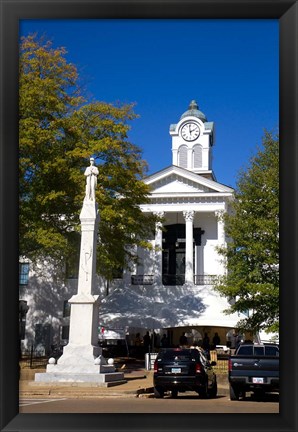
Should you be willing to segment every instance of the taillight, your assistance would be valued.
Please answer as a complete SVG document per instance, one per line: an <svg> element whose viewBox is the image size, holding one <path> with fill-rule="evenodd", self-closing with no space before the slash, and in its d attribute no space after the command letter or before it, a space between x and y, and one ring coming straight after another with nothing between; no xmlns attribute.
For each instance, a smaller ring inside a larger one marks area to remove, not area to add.
<svg viewBox="0 0 298 432"><path fill-rule="evenodd" d="M154 373L157 373L158 369L157 362L155 359L154 366Z"/></svg>
<svg viewBox="0 0 298 432"><path fill-rule="evenodd" d="M202 373L202 365L200 363L196 363L196 373Z"/></svg>
<svg viewBox="0 0 298 432"><path fill-rule="evenodd" d="M232 369L232 361L230 358L228 361L228 367L229 373Z"/></svg>

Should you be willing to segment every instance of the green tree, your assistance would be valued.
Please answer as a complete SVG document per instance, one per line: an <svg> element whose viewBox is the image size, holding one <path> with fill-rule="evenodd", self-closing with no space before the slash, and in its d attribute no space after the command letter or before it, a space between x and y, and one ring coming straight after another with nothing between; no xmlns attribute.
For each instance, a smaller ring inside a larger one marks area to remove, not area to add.
<svg viewBox="0 0 298 432"><path fill-rule="evenodd" d="M147 167L139 147L129 142L128 137L131 121L137 117L133 110L133 104L109 104L102 102L87 102L80 85L77 67L67 62L65 48L53 48L52 43L33 34L21 39L20 49L19 72L19 170L20 186L19 237L20 253L34 261L45 256L58 260L65 260L74 265L78 265L79 242L80 236L79 214L85 193L84 169L88 166L90 155L95 158L99 172L96 198L99 205L101 218L99 233L99 271L110 280L116 270L127 265L132 244L148 245L145 241L150 230L154 228L154 216L142 213L138 205L146 203L149 190L142 180L146 172Z"/></svg>
<svg viewBox="0 0 298 432"><path fill-rule="evenodd" d="M255 332L261 329L276 332L279 327L279 138L272 133L266 132L263 138L263 146L251 160L248 169L240 172L234 200L231 210L224 218L228 241L227 247L219 249L227 264L227 274L219 283L217 288L222 294L235 301L227 312L249 312L248 317L239 322L239 328Z"/></svg>

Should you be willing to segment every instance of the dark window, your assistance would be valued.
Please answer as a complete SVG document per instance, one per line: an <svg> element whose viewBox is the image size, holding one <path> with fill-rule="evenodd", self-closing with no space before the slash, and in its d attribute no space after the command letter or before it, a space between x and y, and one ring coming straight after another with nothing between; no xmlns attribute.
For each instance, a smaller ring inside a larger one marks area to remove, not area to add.
<svg viewBox="0 0 298 432"><path fill-rule="evenodd" d="M62 327L62 333L61 338L64 339L69 339L69 325L65 326L67 325L63 326Z"/></svg>
<svg viewBox="0 0 298 432"><path fill-rule="evenodd" d="M63 309L63 317L69 317L70 315L70 310L71 306L69 302L67 301L69 300L65 300L64 302Z"/></svg>
<svg viewBox="0 0 298 432"><path fill-rule="evenodd" d="M29 263L27 262L25 263L19 263L19 284L22 285L28 285L29 267Z"/></svg>
<svg viewBox="0 0 298 432"><path fill-rule="evenodd" d="M264 354L264 347L255 347L254 354L254 355L259 356L263 356Z"/></svg>
<svg viewBox="0 0 298 432"><path fill-rule="evenodd" d="M279 356L279 351L277 347L275 346L256 346L250 345L252 346L241 346L238 351L237 354L251 356L251 355L260 356L268 355L273 356Z"/></svg>
<svg viewBox="0 0 298 432"><path fill-rule="evenodd" d="M273 346L265 346L265 354L269 356L279 356L279 351L277 347Z"/></svg>
<svg viewBox="0 0 298 432"><path fill-rule="evenodd" d="M185 350L172 350L170 351L164 351L160 356L163 360L170 361L192 361L192 359L199 360L199 356L198 352L195 352L198 350L193 350L189 351Z"/></svg>
<svg viewBox="0 0 298 432"><path fill-rule="evenodd" d="M252 345L250 346L241 346L238 351L237 354L240 355L249 355L249 356L253 355L253 347Z"/></svg>
<svg viewBox="0 0 298 432"><path fill-rule="evenodd" d="M66 264L66 278L69 279L77 279L78 277L78 269L79 267L76 261L75 263L74 260L68 260L68 261Z"/></svg>

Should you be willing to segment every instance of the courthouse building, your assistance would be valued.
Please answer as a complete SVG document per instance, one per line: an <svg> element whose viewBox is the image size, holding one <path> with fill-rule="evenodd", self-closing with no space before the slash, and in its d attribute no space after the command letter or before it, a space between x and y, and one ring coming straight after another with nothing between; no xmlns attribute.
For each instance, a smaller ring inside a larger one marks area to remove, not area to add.
<svg viewBox="0 0 298 432"><path fill-rule="evenodd" d="M228 300L217 293L213 286L218 276L224 275L226 270L223 257L218 254L217 248L226 244L227 240L222 216L230 210L230 205L233 199L233 189L217 181L212 165L215 140L215 130L214 123L208 120L195 101L191 101L187 110L170 125L171 146L161 142L163 151L172 151L172 165L151 175L144 180L151 187L150 202L141 206L143 212L154 212L162 218L162 222L156 225L155 235L149 238L153 249L147 250L139 248L134 251L139 257L139 263L130 271L125 271L122 278L114 280L109 288L108 296L100 277L98 281L98 292L102 299L99 316L99 339L109 338L112 334L124 337L132 344L136 333L144 334L148 331L161 335L166 334L171 344L178 344L180 335L184 332L191 343L202 340L206 332L211 341L216 331L220 335L221 344L226 344L237 323L244 315L238 314L226 315L223 310L230 308ZM66 343L69 316L67 300L77 291L77 279L68 280L58 287L51 270L47 269L46 285L44 282L44 269L41 265L39 277L35 271L28 274L29 268L25 259L20 265L21 271L27 270L26 283L22 285L20 297L23 302L23 307L29 306L27 314L23 312L23 342L26 347L31 343L48 346L52 343Z"/></svg>

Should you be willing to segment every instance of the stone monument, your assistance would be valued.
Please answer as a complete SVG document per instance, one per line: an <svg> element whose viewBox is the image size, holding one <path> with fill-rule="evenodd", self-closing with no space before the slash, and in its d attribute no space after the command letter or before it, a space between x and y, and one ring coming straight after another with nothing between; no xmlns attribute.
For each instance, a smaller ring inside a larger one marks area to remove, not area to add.
<svg viewBox="0 0 298 432"><path fill-rule="evenodd" d="M102 355L102 351L98 344L99 297L95 291L96 255L97 234L99 219L99 213L95 195L95 191L97 183L98 169L94 164L94 159L90 157L90 166L85 169L86 183L86 192L80 216L81 226L81 243L77 294L71 297L69 301L71 305L69 339L69 343L64 347L62 356L58 360L56 365L52 358L47 366L46 373L35 373L35 382L90 382L105 385L117 381L123 382L124 376L122 372L115 372L115 367L107 363Z"/></svg>

